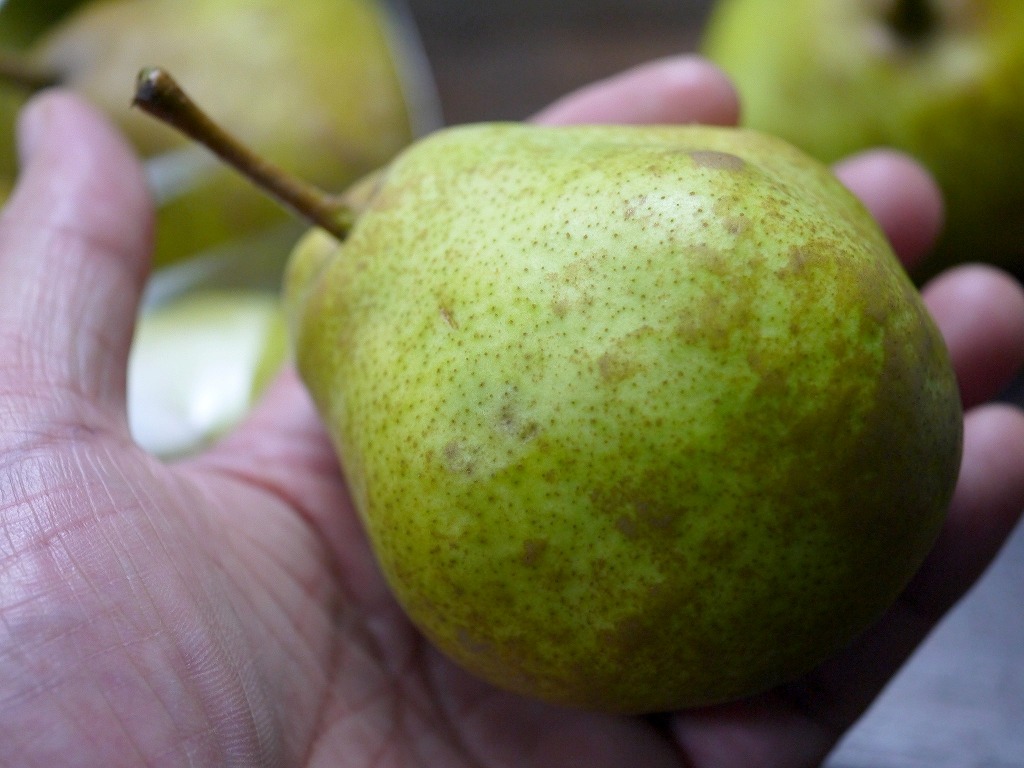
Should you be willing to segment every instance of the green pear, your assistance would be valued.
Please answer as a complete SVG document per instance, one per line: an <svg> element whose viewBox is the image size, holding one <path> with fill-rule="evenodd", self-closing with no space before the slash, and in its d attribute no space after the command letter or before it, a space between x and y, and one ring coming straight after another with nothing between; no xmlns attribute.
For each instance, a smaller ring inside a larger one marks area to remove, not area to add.
<svg viewBox="0 0 1024 768"><path fill-rule="evenodd" d="M18 165L14 132L14 127L17 115L25 103L25 94L23 88L3 82L0 78L0 179L4 179L9 185L16 178Z"/></svg>
<svg viewBox="0 0 1024 768"><path fill-rule="evenodd" d="M138 444L156 455L173 458L203 447L237 423L264 390L287 357L287 344L280 302L275 294L252 289L193 289L142 314L128 361L128 408L131 431Z"/></svg>
<svg viewBox="0 0 1024 768"><path fill-rule="evenodd" d="M505 689L564 705L616 712L655 712L733 700L797 678L845 645L889 607L932 546L958 474L963 412L944 344L915 289L868 212L824 166L778 139L746 130L711 127L549 127L485 124L445 129L417 142L339 201L310 215L323 224L298 243L287 268L283 298L296 364L332 437L353 498L387 581L412 620L435 645L468 670ZM182 120L181 94L164 100L162 74L150 70L140 80L139 104L202 139L211 129ZM281 186L275 192L298 208L309 189ZM217 128L208 145L239 162ZM239 165L263 182L274 173L245 159Z"/></svg>
<svg viewBox="0 0 1024 768"><path fill-rule="evenodd" d="M926 165L939 182L947 201L947 226L935 257L924 266L930 273L957 262L983 260L1021 271L1024 267L1024 142L1024 3L1016 0L791 0L718 0L706 28L701 50L733 77L742 98L744 125L781 136L827 163L871 146L886 145L907 151Z"/></svg>
<svg viewBox="0 0 1024 768"><path fill-rule="evenodd" d="M4 0L0 6L0 48L23 48L31 43L48 28L77 6L82 4L83 0Z"/></svg>
<svg viewBox="0 0 1024 768"><path fill-rule="evenodd" d="M17 165L13 129L17 114L24 105L32 88L44 85L47 78L43 78L43 82L35 82L35 73L23 72L22 52L47 29L81 2L81 0L53 0L47 3L36 0L7 0L0 4L0 69L6 76L0 78L0 178L7 180L15 178ZM29 82L9 82L27 75Z"/></svg>
<svg viewBox="0 0 1024 768"><path fill-rule="evenodd" d="M433 126L431 92L424 78L414 82L410 73L418 64L413 36L386 7L372 0L198 0L91 0L48 32L32 47L31 64L84 95L110 115L146 159L159 206L154 263L159 267L255 234L290 226L295 237L301 230L285 212L175 132L132 111L124 96L124 82L153 58L171 65L195 93L217 106L220 119L243 126L245 141L326 187L341 188L387 160L427 124ZM242 82L258 84L255 90L237 87Z"/></svg>

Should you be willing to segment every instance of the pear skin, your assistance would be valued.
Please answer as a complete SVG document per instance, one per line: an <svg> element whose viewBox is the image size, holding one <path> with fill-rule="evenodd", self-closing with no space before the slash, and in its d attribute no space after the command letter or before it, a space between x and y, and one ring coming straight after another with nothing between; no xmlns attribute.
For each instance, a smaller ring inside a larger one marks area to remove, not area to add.
<svg viewBox="0 0 1024 768"><path fill-rule="evenodd" d="M401 604L430 640L463 667L503 688L563 705L623 713L657 712L734 700L798 677L847 644L889 606L921 563L936 537L958 473L963 414L947 351L917 292L866 209L821 165L777 139L745 130L699 127L541 127L493 123L442 130L405 151L382 172L345 242L314 229L295 249L286 278L285 303L298 367L327 425L384 574Z"/></svg>

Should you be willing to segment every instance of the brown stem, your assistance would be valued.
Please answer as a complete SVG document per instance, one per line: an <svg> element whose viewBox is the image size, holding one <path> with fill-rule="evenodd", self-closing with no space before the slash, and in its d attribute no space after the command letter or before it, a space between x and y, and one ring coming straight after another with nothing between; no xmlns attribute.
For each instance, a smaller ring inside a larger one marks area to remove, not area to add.
<svg viewBox="0 0 1024 768"><path fill-rule="evenodd" d="M147 67L139 73L133 103L148 113L172 126L206 147L261 188L314 224L328 231L341 240L346 239L354 220L354 212L342 199L302 180L263 158L213 121L184 91L166 71L158 67Z"/></svg>
<svg viewBox="0 0 1024 768"><path fill-rule="evenodd" d="M22 88L28 92L33 92L50 87L61 85L64 79L63 75L57 71L48 69L32 61L17 51L0 50L0 81L6 82Z"/></svg>

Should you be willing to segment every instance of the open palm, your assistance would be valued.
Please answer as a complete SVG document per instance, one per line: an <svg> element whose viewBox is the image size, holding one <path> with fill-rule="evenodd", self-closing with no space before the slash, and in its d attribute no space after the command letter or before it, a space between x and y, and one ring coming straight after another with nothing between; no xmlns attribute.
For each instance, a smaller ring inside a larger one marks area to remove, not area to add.
<svg viewBox="0 0 1024 768"><path fill-rule="evenodd" d="M701 711L626 719L560 710L500 692L462 673L432 649L406 621L376 568L324 432L295 374L285 372L248 422L208 452L177 464L164 464L133 445L125 416L125 363L148 259L153 214L138 163L118 135L93 111L68 94L50 93L35 100L22 121L25 173L0 222L0 762L14 766L264 765L397 766L587 766L796 766L817 764L934 623L992 559L1024 501L1024 417L1008 405L980 405L999 392L1024 359L1024 297L1012 281L989 268L966 268L936 280L926 297L950 345L968 412L964 468L946 531L922 572L884 621L809 678L751 701ZM734 95L721 75L695 59L657 62L580 92L537 117L548 122L732 122L737 110ZM940 204L928 179L905 158L878 152L846 163L838 172L876 214L903 256L919 257L938 228Z"/></svg>

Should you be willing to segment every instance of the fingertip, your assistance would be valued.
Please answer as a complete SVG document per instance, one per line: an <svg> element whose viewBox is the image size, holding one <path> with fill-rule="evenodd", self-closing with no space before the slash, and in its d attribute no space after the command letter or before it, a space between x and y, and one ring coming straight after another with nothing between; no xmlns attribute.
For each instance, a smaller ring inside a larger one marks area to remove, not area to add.
<svg viewBox="0 0 1024 768"><path fill-rule="evenodd" d="M737 89L725 72L708 60L697 55L685 54L655 61L646 68L642 66L635 71L634 75L650 77L663 95L663 103L657 105L651 117L661 117L661 122L674 123L690 122L729 126L737 124L740 114L740 101Z"/></svg>
<svg viewBox="0 0 1024 768"><path fill-rule="evenodd" d="M958 266L940 274L922 288L922 296L946 343L959 383L964 407L970 407L997 396L1024 367L1024 289L1012 276L993 266L978 264Z"/></svg>
<svg viewBox="0 0 1024 768"><path fill-rule="evenodd" d="M739 122L740 104L738 93L730 78L720 69L709 61L696 55L682 55L658 60L647 66L640 66L632 73L635 78L649 77L651 92L646 113L639 122L676 124L693 123L730 126Z"/></svg>
<svg viewBox="0 0 1024 768"><path fill-rule="evenodd" d="M1024 509L1024 432L1024 410L1017 406L1005 403L990 403L973 409L965 416L965 437L964 460L954 504L955 508L985 510L1002 518L996 521L1000 540L1008 533Z"/></svg>
<svg viewBox="0 0 1024 768"><path fill-rule="evenodd" d="M910 592L917 607L935 618L942 616L979 578L997 555L1020 520L1024 501L1024 411L1015 406L1000 403L993 403L970 410L965 418L963 459L956 489L944 527L928 559L913 581Z"/></svg>
<svg viewBox="0 0 1024 768"><path fill-rule="evenodd" d="M951 507L951 516L964 515L978 525L979 515L987 520L986 524L996 530L993 540L1005 538L1024 509L1024 462L1020 461L1024 453L1024 410L1017 406L1005 403L988 403L969 410L965 415L964 454L958 484Z"/></svg>
<svg viewBox="0 0 1024 768"><path fill-rule="evenodd" d="M894 250L908 269L920 263L934 244L942 228L944 219L944 201L940 188L925 168L910 156L894 150L874 149L850 157L836 165L834 169L837 176L868 208L886 234Z"/></svg>
<svg viewBox="0 0 1024 768"><path fill-rule="evenodd" d="M48 101L46 95L41 95L31 100L22 108L18 114L15 126L16 148L20 168L25 168L36 153L39 138L45 130L48 119Z"/></svg>
<svg viewBox="0 0 1024 768"><path fill-rule="evenodd" d="M5 329L0 352L25 360L24 350L33 349L32 363L17 371L21 387L44 386L58 394L66 388L107 407L117 420L124 417L124 373L141 291L148 273L153 229L153 208L141 164L128 143L98 110L68 91L53 89L33 97L22 111L17 127L22 170L0 216L0 324ZM64 398L59 406L78 407L81 402ZM54 402L42 397L37 407L48 409Z"/></svg>
<svg viewBox="0 0 1024 768"><path fill-rule="evenodd" d="M49 89L32 98L21 111L16 128L19 158L21 169L11 202L22 209L20 218L32 221L37 226L98 233L102 242L107 231L121 232L132 238L118 250L148 255L153 223L153 206L142 166L132 148L106 116L79 96L64 89ZM148 258L138 265L140 270L148 269Z"/></svg>
<svg viewBox="0 0 1024 768"><path fill-rule="evenodd" d="M734 125L739 117L739 98L731 81L720 69L704 58L690 53L663 58L645 63L582 88L560 99L534 117L534 122L549 124L603 123L610 124L673 124L696 123L720 125Z"/></svg>
<svg viewBox="0 0 1024 768"><path fill-rule="evenodd" d="M73 120L77 123L77 117L92 109L82 102L74 93L61 89L48 89L31 98L19 112L16 125L17 152L22 169L27 168L39 153L39 149L46 144L46 138L52 131L60 129L65 122Z"/></svg>

